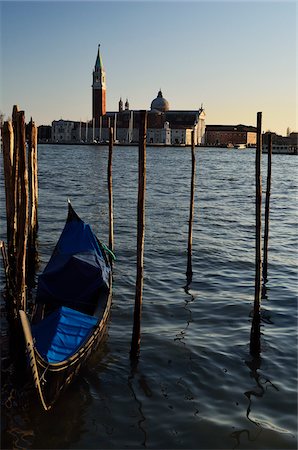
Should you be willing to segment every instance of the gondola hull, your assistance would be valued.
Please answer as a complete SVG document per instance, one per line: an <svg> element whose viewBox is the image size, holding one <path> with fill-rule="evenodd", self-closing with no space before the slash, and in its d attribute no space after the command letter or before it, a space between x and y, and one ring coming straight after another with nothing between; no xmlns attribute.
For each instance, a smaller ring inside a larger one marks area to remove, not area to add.
<svg viewBox="0 0 298 450"><path fill-rule="evenodd" d="M44 316L40 318L40 313L36 314L31 323L23 310L19 312L25 340L29 368L32 375L35 387L44 410L50 410L63 391L79 373L81 367L85 365L92 353L100 346L106 335L112 300L112 274L105 250L101 243L96 239L92 244L101 259L100 264L109 271L105 284L98 290L97 285L101 282L96 279L97 271L94 276L94 292L101 295L97 303L89 285L86 288L88 295L84 296L84 291L77 296L81 301L71 299L66 296L65 300L54 294L57 277L62 276L62 281L69 268L65 262L64 241L70 240L68 235L63 237L63 233L68 231L66 226L52 256L59 270L53 271L53 261L50 261L47 267L51 276L44 277L51 280L49 284L43 288L40 303L36 311L42 306ZM75 252L70 256L83 254L84 257L76 261L77 265L86 264L86 257L90 252L90 239L97 238L88 231L88 239L83 239L79 236L77 240L81 240L80 245L80 253ZM89 272L95 267L83 266L74 276L78 277L82 272L82 280L75 280L78 286L83 286L87 276L90 278ZM82 227L83 222L75 214L71 207L66 225L69 225L69 217L75 217L74 225ZM87 241L88 252L81 249L83 240ZM92 315L86 313L86 308L93 311ZM76 241L73 247L77 250L78 245ZM53 272L56 277L51 277ZM59 264L62 258L63 264Z"/></svg>

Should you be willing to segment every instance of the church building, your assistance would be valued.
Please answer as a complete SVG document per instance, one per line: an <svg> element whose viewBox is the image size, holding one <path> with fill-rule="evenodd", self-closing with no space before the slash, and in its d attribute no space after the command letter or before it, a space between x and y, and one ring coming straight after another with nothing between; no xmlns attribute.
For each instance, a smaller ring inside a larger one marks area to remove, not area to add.
<svg viewBox="0 0 298 450"><path fill-rule="evenodd" d="M195 137L195 145L200 145L204 144L205 134L205 112L202 106L196 110L171 110L169 102L164 97L160 89L156 98L152 100L150 109L147 117L147 144L168 145L191 145L191 133L194 129ZM109 126L114 127L114 137L115 143L121 143L126 144L138 142L139 128L139 110L130 109L128 99L126 99L124 110L122 98L120 98L118 105L118 111L106 112L106 95L105 72L103 67L99 46L93 75L92 94L92 115L95 141L107 141L109 138Z"/></svg>
<svg viewBox="0 0 298 450"><path fill-rule="evenodd" d="M128 144L138 143L139 135L139 123L140 111L131 109L127 98L123 107L123 98L119 98L118 111L106 112L106 76L101 56L99 44L92 76L92 121L78 122L60 119L52 122L51 142L60 143L106 143L109 139L109 127L113 127L115 144ZM191 134L194 129L195 145L203 145L205 141L205 112L202 106L195 110L171 110L169 102L164 97L160 89L156 97L152 101L147 116L147 145L172 145L182 146L191 144Z"/></svg>
<svg viewBox="0 0 298 450"><path fill-rule="evenodd" d="M169 103L163 96L160 89L156 98L152 100L150 109L147 114L147 144L158 145L173 145L182 146L191 144L191 133L194 129L195 146L204 144L205 132L205 112L202 106L196 110L171 110ZM102 126L101 135L104 140L108 140L108 126L114 126L114 138L116 143L137 143L139 134L139 110L130 110L128 100L126 102L124 111L122 107L122 101L120 98L118 111L108 112L102 119Z"/></svg>

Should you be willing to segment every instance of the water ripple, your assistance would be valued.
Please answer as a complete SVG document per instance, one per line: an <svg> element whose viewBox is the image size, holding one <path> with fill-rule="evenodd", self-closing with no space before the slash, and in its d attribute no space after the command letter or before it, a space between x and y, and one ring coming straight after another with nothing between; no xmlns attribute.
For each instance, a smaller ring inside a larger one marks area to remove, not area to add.
<svg viewBox="0 0 298 450"><path fill-rule="evenodd" d="M142 318L141 353L137 367L131 368L129 356L132 327L136 277L137 147L116 147L114 151L113 170L115 252L118 258L115 263L113 305L108 339L101 353L95 354L89 366L65 394L52 413L42 414L33 400L24 410L16 405L4 413L3 441L16 448L68 448L237 449L295 449L297 442L297 225L297 160L291 156L274 154L271 200L268 281L261 311L261 358L251 358L249 349L254 291L254 230L255 224L254 151L234 152L221 149L196 149L197 168L193 238L193 277L188 286L186 278L188 220L191 164L190 148L147 148L146 234L144 263L145 271ZM39 225L40 271L48 260L65 220L68 196L79 213L93 227L103 241L108 241L108 231L106 170L108 147L39 146ZM267 163L265 155L263 159L264 183Z"/></svg>

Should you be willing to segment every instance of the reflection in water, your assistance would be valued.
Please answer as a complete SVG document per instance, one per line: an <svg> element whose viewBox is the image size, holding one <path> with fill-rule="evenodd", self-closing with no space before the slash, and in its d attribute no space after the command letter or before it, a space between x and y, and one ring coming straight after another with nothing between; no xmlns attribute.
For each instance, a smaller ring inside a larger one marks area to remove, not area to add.
<svg viewBox="0 0 298 450"><path fill-rule="evenodd" d="M245 429L244 430L236 431L232 433L231 432L231 437L235 439L236 441L236 445L232 448L235 449L236 449L240 447L241 442L241 438L243 438L243 435L246 436L246 437L249 442L253 442L257 440L262 431L261 429L258 431L255 437L252 437L251 433L249 430Z"/></svg>
<svg viewBox="0 0 298 450"><path fill-rule="evenodd" d="M256 383L256 388L243 393L248 399L248 405L246 415L247 419L252 423L257 426L259 431L255 437L252 437L251 432L246 429L234 432L230 435L236 440L236 446L233 448L239 448L241 438L244 434L250 442L257 440L262 431L264 422L251 417L252 403L253 397L258 398L263 397L268 387L271 387L278 391L278 389L270 380L259 373L262 364L261 351L261 322L272 324L270 317L266 317L264 312L257 311L253 315L250 339L250 349L251 359L244 362L250 370L250 377L254 379Z"/></svg>
<svg viewBox="0 0 298 450"><path fill-rule="evenodd" d="M186 344L184 341L186 334L191 322L193 321L192 316L192 311L190 305L195 299L194 295L190 292L189 287L189 279L187 276L187 283L184 289L185 293L191 298L185 298L185 303L183 309L189 313L189 317L186 321L185 327L178 333L174 339L174 341L178 341L184 345L187 350ZM184 381L183 377L180 377L176 384L182 386L185 390L185 399L190 400L194 400L194 396ZM192 353L190 349L188 349L188 355L189 363L190 370L193 370L192 365ZM195 414L199 413L197 408Z"/></svg>
<svg viewBox="0 0 298 450"><path fill-rule="evenodd" d="M186 326L179 333L178 332L174 341L178 340L179 341L185 345L185 344L186 343L182 342L185 337L187 329L192 321L192 313L191 308L189 308L190 304L194 301L195 297L194 296L190 291L189 287L191 282L192 282L192 274L191 276L187 276L187 283L184 287L184 289L185 293L191 298L187 298L183 301L185 302L183 309L189 313L189 317L186 322ZM189 358L191 361L191 351L190 354L190 358Z"/></svg>
<svg viewBox="0 0 298 450"><path fill-rule="evenodd" d="M76 401L77 408L70 408L66 393L64 397L64 408L61 404L57 414L57 409L53 412L48 414L40 412L40 407L34 402L26 400L26 404L22 409L20 406L20 398L13 404L12 408L6 411L7 429L7 434L6 438L10 445L3 448L16 448L20 449L37 448L63 448L65 442L70 442L74 443L79 441L83 430L84 422L83 418L84 414L84 400L86 397L83 393L80 385L78 390L71 392L72 400Z"/></svg>
<svg viewBox="0 0 298 450"><path fill-rule="evenodd" d="M44 448L65 448L80 441L82 436L85 432L85 414L92 402L92 398L89 387L89 383L84 379L83 373L88 373L88 368L85 368L81 376L72 383L64 393L54 409L48 412L42 411L30 381L22 387L18 388L15 383L11 364L7 369L1 368L2 379L1 388L1 417L2 425L1 448L13 449Z"/></svg>
<svg viewBox="0 0 298 450"><path fill-rule="evenodd" d="M255 311L254 310L252 321L251 331L250 338L250 354L255 357L259 357L261 350L261 334L260 330L261 322L261 315L259 310Z"/></svg>
<svg viewBox="0 0 298 450"><path fill-rule="evenodd" d="M138 406L138 410L140 415L140 419L138 421L138 427L143 435L143 442L140 444L146 449L147 435L146 431L143 426L146 419L143 413L142 408L142 402L138 399L133 386L133 382L135 377L138 372L138 358L131 358L131 370L130 374L128 378L128 386L132 393L133 397L136 402ZM140 375L139 384L144 391L147 397L151 397L152 393L147 383L144 375Z"/></svg>
<svg viewBox="0 0 298 450"><path fill-rule="evenodd" d="M258 374L258 369L260 369L261 365L261 356L254 358L253 357L251 361L246 361L245 363L249 368L251 372L250 371L250 376L256 381L257 389L258 390L253 390L247 391L243 394L248 398L249 402L246 415L247 418L256 425L259 426L259 423L252 419L250 417L252 401L251 397L253 396L258 397L262 397L265 391L264 387L261 383L261 377L259 373Z"/></svg>
<svg viewBox="0 0 298 450"><path fill-rule="evenodd" d="M1 448L10 448L25 449L30 448L33 442L34 433L27 415L28 405L28 385L20 387L15 383L14 368L12 363L7 366L1 368L1 420L2 424L1 443Z"/></svg>
<svg viewBox="0 0 298 450"><path fill-rule="evenodd" d="M266 300L268 299L267 292L267 288L265 283L262 284L261 299L263 300L265 299Z"/></svg>
<svg viewBox="0 0 298 450"><path fill-rule="evenodd" d="M139 382L139 385L145 394L148 398L152 397L152 392L149 386L148 385L144 375L141 375L141 376L138 382Z"/></svg>
<svg viewBox="0 0 298 450"><path fill-rule="evenodd" d="M250 368L250 375L256 382L257 390L251 390L244 393L245 396L249 399L249 403L246 416L251 422L260 427L262 423L261 421L254 420L250 417L252 402L252 396L257 397L263 397L268 387L271 387L278 391L278 388L267 378L261 375L258 371L261 367L261 363L262 361L261 357L256 357L249 361L246 361L246 365Z"/></svg>
<svg viewBox="0 0 298 450"><path fill-rule="evenodd" d="M248 391L244 392L244 394L248 399L248 404L246 414L247 419L257 427L257 433L254 437L251 430L245 429L237 431L231 433L231 437L236 440L236 444L234 449L239 448L241 443L241 439L245 438L252 442L257 440L262 432L262 422L251 417L253 397L257 398L261 398L265 394L268 385L272 387L277 390L279 389L271 383L270 380L262 376L258 371L260 370L262 361L260 355L255 357L253 355L250 361L244 361L250 370L250 376L255 380L256 384L256 388Z"/></svg>
<svg viewBox="0 0 298 450"><path fill-rule="evenodd" d="M260 375L258 371L261 367L262 360L261 355L261 345L260 341L261 337L261 323L273 324L273 323L268 315L263 311L257 311L253 317L251 331L250 349L252 358L250 361L246 361L246 365L250 368L250 376L255 379L259 391L248 391L244 393L249 398L249 403L247 411L247 418L258 426L260 426L260 423L255 421L250 418L251 406L251 396L259 397L263 396L268 386L270 386L277 390L279 389L268 379ZM266 288L263 284L264 296L266 293ZM266 299L268 299L266 294Z"/></svg>
<svg viewBox="0 0 298 450"><path fill-rule="evenodd" d="M33 428L36 432L32 448L63 448L67 447L71 448L72 444L78 443L85 431L85 418L88 407L92 401L89 385L82 376L72 383L64 393L62 398L58 400L57 407L48 412L40 412L40 407L36 408L36 404L31 406L28 412L29 413Z"/></svg>
<svg viewBox="0 0 298 450"><path fill-rule="evenodd" d="M34 434L31 428L27 416L23 414L26 412L28 398L28 384L24 384L25 379L23 376L23 371L18 370L18 365L15 359L16 352L12 353L13 345L8 329L1 331L1 423L2 427L1 438L1 448L29 448L32 442L32 438ZM4 321L7 313L3 314L1 309L1 317L2 315L1 325L9 325Z"/></svg>

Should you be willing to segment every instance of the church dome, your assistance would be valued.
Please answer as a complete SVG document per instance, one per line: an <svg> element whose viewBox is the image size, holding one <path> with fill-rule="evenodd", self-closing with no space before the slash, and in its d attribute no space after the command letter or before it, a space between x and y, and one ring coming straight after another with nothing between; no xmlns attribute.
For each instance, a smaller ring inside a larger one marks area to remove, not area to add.
<svg viewBox="0 0 298 450"><path fill-rule="evenodd" d="M158 92L158 96L151 102L151 110L156 110L164 112L169 110L169 102L164 98L163 97L161 90Z"/></svg>

